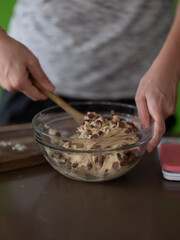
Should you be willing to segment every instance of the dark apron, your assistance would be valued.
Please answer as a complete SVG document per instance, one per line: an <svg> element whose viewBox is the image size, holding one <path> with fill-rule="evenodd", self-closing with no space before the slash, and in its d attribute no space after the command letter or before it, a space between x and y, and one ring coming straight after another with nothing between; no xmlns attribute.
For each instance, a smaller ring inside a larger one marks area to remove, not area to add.
<svg viewBox="0 0 180 240"><path fill-rule="evenodd" d="M33 101L20 92L9 92L3 89L2 98L0 102L0 124L2 125L11 124L22 123L26 123L31 122L33 117L39 112L44 109L52 106L56 104L50 100L37 101ZM169 129L175 124L175 117L174 116L170 117L166 120L166 128ZM132 105L136 105L134 99L117 99L119 100L115 100L116 102L127 103ZM79 99L62 97L65 101L69 102L78 101L87 101L91 99ZM101 101L109 101L113 102L113 101L108 99L105 99Z"/></svg>

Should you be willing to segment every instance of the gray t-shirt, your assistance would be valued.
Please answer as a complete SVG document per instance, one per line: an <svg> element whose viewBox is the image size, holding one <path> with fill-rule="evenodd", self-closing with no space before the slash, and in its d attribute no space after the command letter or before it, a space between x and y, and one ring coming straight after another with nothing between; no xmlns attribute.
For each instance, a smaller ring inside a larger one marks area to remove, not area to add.
<svg viewBox="0 0 180 240"><path fill-rule="evenodd" d="M106 99L133 98L137 88L140 79L149 67L160 49L168 33L173 17L173 0L19 0L15 8L14 14L9 29L9 34L27 46L38 58L44 70L50 79L56 86L56 92L63 96L91 99Z"/></svg>

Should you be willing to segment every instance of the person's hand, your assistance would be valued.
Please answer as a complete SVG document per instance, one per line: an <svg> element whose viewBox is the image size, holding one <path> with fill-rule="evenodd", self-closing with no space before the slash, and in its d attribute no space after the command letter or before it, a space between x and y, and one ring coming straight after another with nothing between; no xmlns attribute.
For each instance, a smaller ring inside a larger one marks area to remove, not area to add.
<svg viewBox="0 0 180 240"><path fill-rule="evenodd" d="M20 91L33 100L43 100L48 98L40 92L31 82L29 77L30 73L46 90L53 91L55 87L53 85L49 80L46 75L43 71L41 67L37 58L33 55L31 51L22 44L7 35L4 31L0 29L0 86L1 86L8 91Z"/></svg>
<svg viewBox="0 0 180 240"><path fill-rule="evenodd" d="M154 129L154 134L148 145L147 151L150 152L158 145L166 129L165 126L165 119L169 116L174 114L176 109L178 89L178 78L173 71L170 70L170 68L165 68L165 67L155 63L143 77L140 82L135 98L139 116L143 128L147 127L150 123L151 117L155 120Z"/></svg>

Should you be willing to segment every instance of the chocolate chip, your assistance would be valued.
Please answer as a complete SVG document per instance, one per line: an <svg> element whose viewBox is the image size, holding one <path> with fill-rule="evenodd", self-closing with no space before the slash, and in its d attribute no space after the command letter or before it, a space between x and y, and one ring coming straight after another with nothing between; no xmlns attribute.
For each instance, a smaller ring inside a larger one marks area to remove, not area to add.
<svg viewBox="0 0 180 240"><path fill-rule="evenodd" d="M56 132L55 135L55 136L59 136L60 137L61 136L60 132Z"/></svg>
<svg viewBox="0 0 180 240"><path fill-rule="evenodd" d="M123 151L125 152L123 153L129 157L131 154L132 156L132 152L128 150L125 150L127 151Z"/></svg>
<svg viewBox="0 0 180 240"><path fill-rule="evenodd" d="M112 148L112 146L108 145L110 146L106 146L105 149Z"/></svg>
<svg viewBox="0 0 180 240"><path fill-rule="evenodd" d="M114 162L112 165L112 167L116 172L119 168L119 163L117 162Z"/></svg>
<svg viewBox="0 0 180 240"><path fill-rule="evenodd" d="M123 160L128 162L128 164L134 163L137 159L136 155L137 153L137 149L135 149L131 151L128 150L124 151L124 153Z"/></svg>
<svg viewBox="0 0 180 240"><path fill-rule="evenodd" d="M97 163L101 166L102 166L104 162L104 158L106 158L102 155L100 153L97 157L96 155L95 162L96 163Z"/></svg>
<svg viewBox="0 0 180 240"><path fill-rule="evenodd" d="M98 138L98 135L97 134L93 134L91 137L91 139L96 138Z"/></svg>
<svg viewBox="0 0 180 240"><path fill-rule="evenodd" d="M103 165L104 161L104 156L102 155L98 155L98 163L99 161L100 165Z"/></svg>
<svg viewBox="0 0 180 240"><path fill-rule="evenodd" d="M119 121L119 126L120 128L124 128L125 127L125 123L123 121Z"/></svg>
<svg viewBox="0 0 180 240"><path fill-rule="evenodd" d="M135 131L133 127L131 127L128 129L132 132L134 132Z"/></svg>
<svg viewBox="0 0 180 240"><path fill-rule="evenodd" d="M119 161L120 160L122 159L120 153L117 153L117 157Z"/></svg>
<svg viewBox="0 0 180 240"><path fill-rule="evenodd" d="M128 165L128 161L126 160L124 160L120 162L121 167L122 166L124 166Z"/></svg>
<svg viewBox="0 0 180 240"><path fill-rule="evenodd" d="M130 155L128 159L129 164L130 163L134 163L136 161L136 157L134 155Z"/></svg>
<svg viewBox="0 0 180 240"><path fill-rule="evenodd" d="M89 113L88 116L91 120L92 119L97 116L93 113Z"/></svg>
<svg viewBox="0 0 180 240"><path fill-rule="evenodd" d="M138 128L136 127L134 127L133 130L134 132L138 132Z"/></svg>
<svg viewBox="0 0 180 240"><path fill-rule="evenodd" d="M72 164L72 167L75 168L78 166L78 163L76 162Z"/></svg>
<svg viewBox="0 0 180 240"><path fill-rule="evenodd" d="M99 145L95 145L97 146L93 146L93 149L100 149L102 147Z"/></svg>
<svg viewBox="0 0 180 240"><path fill-rule="evenodd" d="M91 170L93 166L91 162L88 162L87 165L87 169L90 170Z"/></svg>
<svg viewBox="0 0 180 240"><path fill-rule="evenodd" d="M126 132L124 133L130 133L131 132L130 129L128 129L124 131Z"/></svg>
<svg viewBox="0 0 180 240"><path fill-rule="evenodd" d="M127 160L128 158L127 154L126 156L125 154L123 157L123 160Z"/></svg>
<svg viewBox="0 0 180 240"><path fill-rule="evenodd" d="M131 126L130 130L133 132L137 132L138 130L138 129L133 122L129 122L127 123Z"/></svg>
<svg viewBox="0 0 180 240"><path fill-rule="evenodd" d="M99 136L103 135L103 133L104 132L100 131L98 133Z"/></svg>

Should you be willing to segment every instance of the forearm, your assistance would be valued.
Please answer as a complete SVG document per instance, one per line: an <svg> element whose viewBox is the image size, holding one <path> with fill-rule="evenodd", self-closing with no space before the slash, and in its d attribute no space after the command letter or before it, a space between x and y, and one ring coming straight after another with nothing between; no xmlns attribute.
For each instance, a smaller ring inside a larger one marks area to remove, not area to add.
<svg viewBox="0 0 180 240"><path fill-rule="evenodd" d="M0 25L0 32L4 32L4 30Z"/></svg>
<svg viewBox="0 0 180 240"><path fill-rule="evenodd" d="M152 151L156 147L160 141L165 131L165 119L169 116L175 113L177 100L178 90L178 82L180 78L180 4L179 4L173 24L166 40L160 52L152 64L152 65L141 79L136 95L136 102L138 110L139 117L143 127L149 126L151 116L154 120L154 135L152 139L148 145L148 151Z"/></svg>
<svg viewBox="0 0 180 240"><path fill-rule="evenodd" d="M0 25L0 39L2 39L2 38L6 33L6 32Z"/></svg>
<svg viewBox="0 0 180 240"><path fill-rule="evenodd" d="M157 66L167 70L168 71L173 72L177 79L180 79L180 4L179 4L177 9L175 18L173 24L166 40L159 54L155 60L153 64L157 64Z"/></svg>

